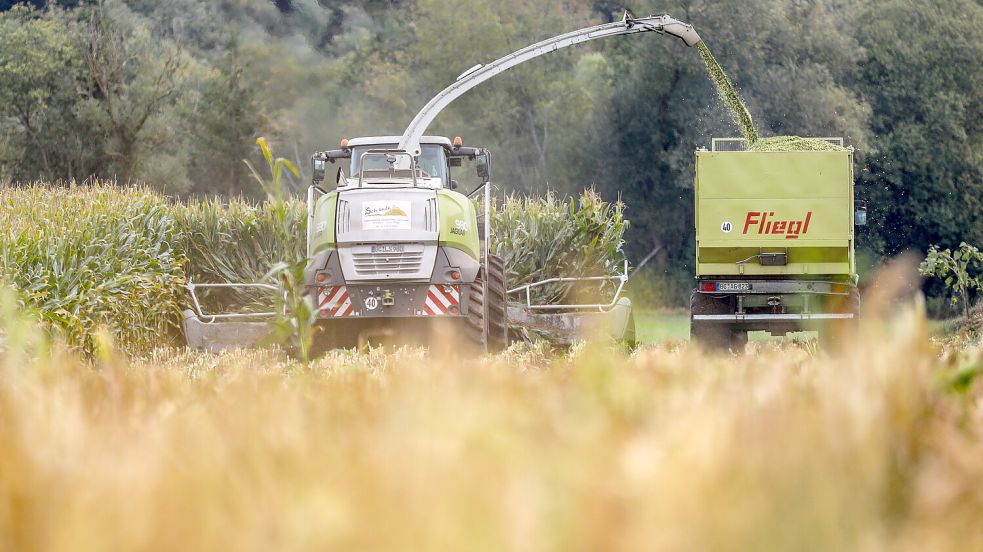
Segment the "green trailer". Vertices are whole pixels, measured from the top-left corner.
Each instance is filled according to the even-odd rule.
[[[711,150],[700,149],[696,154],[695,203],[696,248],[696,287],[691,297],[691,337],[711,348],[743,349],[749,331],[766,331],[775,336],[802,330],[818,330],[822,339],[831,338],[857,320],[860,302],[855,264],[854,226],[866,222],[866,210],[855,208],[852,148],[838,148],[834,151],[744,152],[742,139],[714,139]],[[840,139],[827,139],[842,147]]]

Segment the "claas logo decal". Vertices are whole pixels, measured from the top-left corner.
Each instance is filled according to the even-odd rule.
[[[743,229],[743,234],[755,233],[761,235],[784,235],[786,239],[797,239],[800,235],[804,235],[808,232],[812,214],[810,210],[803,220],[781,220],[775,219],[775,212],[748,212]]]

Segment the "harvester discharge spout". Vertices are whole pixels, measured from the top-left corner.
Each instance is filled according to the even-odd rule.
[[[631,28],[636,25],[644,26],[647,30],[680,38],[687,46],[692,47],[702,41],[702,40],[692,25],[676,20],[668,15],[638,19],[626,12],[622,22],[627,28]],[[652,19],[661,20],[656,23],[650,23]]]
[[[421,152],[420,141],[429,126],[441,111],[466,92],[497,75],[517,65],[562,48],[605,37],[650,32],[678,37],[688,46],[692,47],[702,41],[693,26],[665,15],[637,18],[626,12],[622,20],[577,30],[544,40],[516,51],[487,64],[476,65],[461,75],[453,83],[437,94],[420,110],[405,130],[397,149],[418,157]]]

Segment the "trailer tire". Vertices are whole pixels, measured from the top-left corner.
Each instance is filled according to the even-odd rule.
[[[726,351],[735,346],[734,341],[735,337],[729,325],[725,323],[700,321],[694,319],[694,315],[727,314],[729,310],[727,303],[704,294],[694,291],[691,296],[691,308],[690,335],[691,341],[697,343],[710,351]],[[746,331],[744,337],[746,344]]]
[[[748,332],[745,330],[740,330],[736,329],[730,331],[730,350],[735,353],[743,353],[745,350],[748,343]]]

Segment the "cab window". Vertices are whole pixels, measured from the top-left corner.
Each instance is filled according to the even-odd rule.
[[[442,146],[433,144],[424,144],[421,148],[421,154],[418,160],[418,166],[425,172],[428,177],[439,178],[445,188],[448,184],[448,170],[445,152]],[[351,169],[350,174],[355,177],[361,170],[361,158],[364,153],[373,150],[391,150],[396,148],[398,144],[382,144],[384,145],[356,146],[352,148]],[[371,156],[365,159],[365,168],[370,170],[375,169],[384,170],[388,168],[386,160],[381,156]]]

